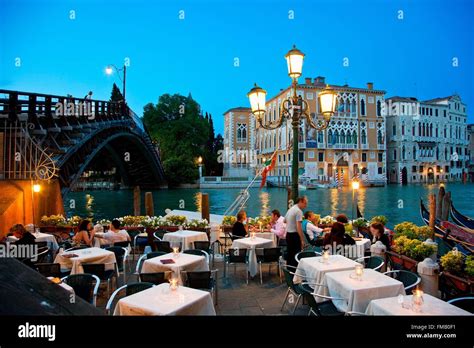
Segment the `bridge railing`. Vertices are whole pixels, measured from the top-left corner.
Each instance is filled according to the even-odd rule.
[[[57,117],[66,116],[86,117],[90,120],[99,119],[106,116],[119,117],[127,116],[135,120],[134,116],[128,106],[122,102],[114,102],[83,98],[77,98],[70,96],[62,96],[6,90],[0,89],[0,119],[5,119],[25,121],[30,117],[43,116],[57,118]]]

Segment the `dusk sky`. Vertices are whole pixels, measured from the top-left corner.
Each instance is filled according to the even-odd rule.
[[[120,66],[128,56],[130,63],[127,73],[127,101],[134,111],[141,116],[145,104],[156,101],[164,93],[192,94],[205,110],[213,115],[217,132],[223,132],[223,112],[232,107],[249,105],[246,94],[255,81],[267,90],[270,98],[280,89],[290,84],[283,55],[295,44],[306,54],[303,77],[325,76],[328,83],[365,87],[367,81],[374,82],[374,88],[387,91],[386,98],[395,95],[416,97],[422,100],[458,93],[466,104],[470,123],[474,121],[471,111],[474,106],[474,49],[473,30],[474,1],[466,0],[434,1],[421,0],[321,1],[314,0],[294,1],[207,1],[201,0],[181,1],[118,0],[112,1],[70,0],[50,1],[0,0],[0,88],[6,89],[83,97],[91,89],[95,99],[109,99],[113,81],[121,88],[120,78],[106,75],[103,69],[110,63]],[[349,67],[343,67],[344,57],[349,59]],[[294,12],[294,19],[289,19],[289,10]],[[235,57],[241,65],[234,67]]]

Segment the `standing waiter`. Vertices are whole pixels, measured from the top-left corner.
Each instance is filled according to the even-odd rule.
[[[296,267],[297,263],[295,257],[296,254],[304,249],[305,241],[303,234],[302,228],[303,212],[302,210],[306,208],[308,202],[307,198],[305,196],[297,198],[296,202],[287,212],[285,217],[286,229],[287,253],[287,265]]]

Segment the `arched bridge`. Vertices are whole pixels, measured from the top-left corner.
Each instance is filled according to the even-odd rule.
[[[70,96],[60,96],[4,90],[0,90],[0,148],[3,153],[3,158],[0,162],[0,179],[21,180],[59,179],[63,196],[77,185],[82,175],[89,165],[99,162],[103,168],[116,167],[125,186],[157,187],[164,182],[164,174],[157,148],[150,138],[140,118],[123,102],[115,102],[75,98]]]

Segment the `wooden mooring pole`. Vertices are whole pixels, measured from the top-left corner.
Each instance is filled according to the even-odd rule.
[[[152,192],[146,192],[145,195],[145,211],[146,215],[150,216],[154,216],[154,212],[153,197]]]
[[[133,193],[133,206],[134,208],[133,212],[134,216],[140,216],[141,214],[141,195],[140,188],[139,186],[135,186]]]
[[[435,223],[436,217],[436,195],[434,194],[430,194],[429,197],[429,211],[430,213],[429,226],[431,230],[432,234],[432,240],[434,240]]]
[[[207,193],[201,193],[201,211],[202,219],[206,219],[209,223],[210,221],[210,214],[209,201],[209,197]]]

